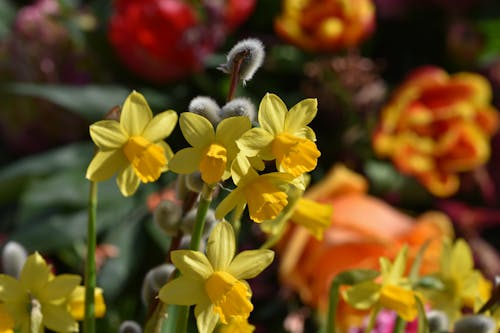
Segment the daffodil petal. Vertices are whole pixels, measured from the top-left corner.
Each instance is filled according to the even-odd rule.
[[[81,277],[77,275],[67,274],[63,274],[57,276],[48,282],[43,289],[39,292],[38,296],[41,302],[47,301],[51,301],[63,298],[68,296],[74,291],[81,281]]]
[[[380,285],[379,285],[372,281],[367,281],[355,285],[346,290],[343,294],[344,299],[350,304],[357,309],[365,310],[371,307],[378,301],[380,293]]]
[[[25,289],[30,291],[34,293],[38,293],[42,288],[49,280],[50,273],[50,269],[41,255],[37,252],[36,252],[27,258],[20,275],[20,279],[21,284]]]
[[[202,156],[202,152],[200,148],[189,147],[180,150],[175,154],[168,164],[169,169],[174,172],[180,174],[189,174],[194,172],[198,170]]]
[[[129,136],[141,135],[143,131],[147,125],[151,120],[153,118],[153,114],[146,100],[143,95],[135,91],[133,91],[126,99],[124,103],[121,111],[120,122],[123,128]]]
[[[98,148],[103,150],[110,149],[116,149],[121,147],[128,139],[127,135],[123,131],[122,127],[119,122],[112,120],[103,120],[95,123],[91,125],[89,129],[91,138]]]
[[[209,144],[214,141],[215,137],[215,132],[212,125],[209,120],[204,117],[194,113],[190,112],[183,112],[180,117],[179,124],[184,137],[187,141],[190,144],[194,147],[203,147]]]
[[[243,200],[244,202],[244,198],[243,195],[240,190],[236,188],[221,201],[217,207],[215,211],[215,216],[218,220],[223,218],[224,217],[232,210]]]
[[[162,172],[165,172],[169,170],[168,164],[168,160],[169,161],[173,158],[174,154],[170,146],[164,141],[160,141],[156,143],[163,148],[167,162],[163,168],[162,167]]]
[[[0,332],[3,333],[13,333],[14,324],[14,320],[11,316],[3,303],[0,303]]]
[[[103,181],[108,179],[112,177],[118,170],[122,169],[128,165],[128,161],[121,150],[110,150],[108,151],[98,151],[95,155],[88,167],[86,173],[86,178],[93,181]]]
[[[177,267],[184,276],[199,280],[205,280],[209,275],[213,273],[212,267],[206,256],[202,253],[197,251],[187,250],[175,250],[177,251],[172,251],[171,256],[172,263]]]
[[[394,261],[390,270],[388,281],[383,280],[385,281],[383,282],[397,283],[397,282],[403,275],[406,268],[406,259],[408,248],[405,244],[398,253]]]
[[[292,134],[297,137],[304,138],[310,140],[314,142],[316,141],[316,135],[312,128],[306,126],[293,132]]]
[[[238,254],[234,259],[229,266],[227,271],[234,276],[237,280],[244,280],[253,278],[262,272],[264,269],[270,265],[274,258],[274,252],[270,250],[264,249],[257,250],[250,250],[244,251]]]
[[[270,146],[274,138],[268,131],[262,128],[253,128],[242,135],[236,142],[237,145],[243,155],[252,157],[257,155],[263,151],[266,147]],[[271,159],[274,157],[272,156],[263,156],[264,159]]]
[[[316,115],[317,111],[317,99],[309,98],[301,101],[291,108],[288,112],[285,119],[285,131],[293,133],[308,125],[312,121]]]
[[[460,276],[464,273],[472,270],[474,265],[471,251],[467,243],[462,239],[458,239],[454,244],[452,249],[450,261],[449,266],[450,264],[450,270],[451,274]]]
[[[160,289],[159,293],[159,297],[161,301],[167,304],[188,305],[198,304],[207,297],[205,293],[204,285],[202,280],[193,279],[185,276],[181,276],[169,282]]]
[[[18,302],[24,299],[28,300],[28,296],[19,281],[12,277],[8,275],[4,274],[0,274],[0,302]]]
[[[277,95],[273,94],[267,93],[262,100],[259,107],[258,118],[259,123],[262,128],[267,131],[271,133],[273,136],[278,134],[284,130],[285,120],[287,109],[286,105],[284,103]]]
[[[150,121],[144,130],[142,134],[145,138],[152,142],[156,142],[162,140],[170,135],[175,127],[177,122],[178,116],[176,112],[172,110],[168,110],[158,114]]]
[[[207,255],[208,259],[212,265],[214,271],[225,271],[233,259],[235,252],[235,239],[233,227],[228,222],[222,221],[215,226],[208,239],[207,246]]]
[[[251,179],[258,176],[257,172],[253,169],[249,158],[239,153],[234,160],[231,165],[231,173],[233,181],[236,185],[239,185],[241,179]]]
[[[130,196],[135,193],[140,183],[140,179],[135,173],[133,168],[130,164],[118,174],[116,181],[119,188],[121,192],[124,196]]]
[[[245,116],[238,116],[236,117],[231,117],[224,119],[218,124],[216,132],[216,141],[222,143],[227,149],[235,145],[236,140],[240,138],[243,134],[251,128],[251,123],[249,118]]]
[[[199,333],[212,333],[219,320],[219,315],[213,310],[213,306],[208,299],[204,302],[196,305],[195,310],[195,314]]]
[[[66,309],[65,305],[55,305],[48,303],[44,303],[42,306],[43,323],[47,328],[56,332],[78,332],[78,325],[76,321],[72,318],[70,314]]]

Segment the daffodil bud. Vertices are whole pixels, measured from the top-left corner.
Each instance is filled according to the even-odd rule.
[[[182,219],[180,225],[180,229],[186,234],[193,234],[196,217],[197,212],[197,208],[190,210]],[[202,235],[202,238],[207,238],[211,230],[216,223],[214,212],[212,209],[209,209],[206,214],[205,223]]]
[[[134,321],[129,320],[122,322],[119,328],[118,332],[121,333],[142,333],[142,329],[140,325],[136,322]]]
[[[1,265],[4,273],[14,277],[19,277],[20,273],[27,258],[27,252],[24,247],[20,244],[13,241],[9,241],[4,247],[2,253],[1,261]]]
[[[148,271],[143,281],[141,292],[141,296],[143,303],[147,306],[151,304],[156,296],[157,296],[158,292],[163,285],[167,283],[176,267],[171,264],[163,264]]]
[[[470,315],[463,317],[455,323],[454,328],[454,333],[495,333],[496,331],[495,327],[495,323],[492,318],[486,316],[480,315]]]
[[[221,118],[226,118],[236,116],[246,116],[253,122],[256,118],[256,109],[254,104],[247,98],[235,98],[229,102],[224,105],[221,110]]]
[[[173,237],[177,235],[179,229],[179,225],[182,213],[182,207],[172,201],[168,200],[162,200],[159,204],[155,210],[153,216],[154,223],[162,230],[168,235]]]
[[[198,96],[191,100],[188,108],[190,112],[200,115],[208,119],[212,124],[215,127],[220,120],[219,116],[220,108],[219,106],[212,98],[204,96]]]
[[[432,310],[428,312],[427,313],[427,317],[429,328],[429,332],[432,333],[445,332],[448,330],[449,324],[449,320],[447,316],[443,311]]]
[[[199,172],[195,172],[188,175],[187,174],[186,181],[186,185],[187,187],[190,191],[199,193],[203,190],[204,183]]]
[[[237,63],[240,63],[239,76],[243,83],[244,84],[251,79],[257,70],[263,63],[265,54],[264,46],[260,40],[253,38],[245,39],[237,43],[229,52],[227,56],[227,62],[219,66],[218,68],[225,73],[231,73]]]

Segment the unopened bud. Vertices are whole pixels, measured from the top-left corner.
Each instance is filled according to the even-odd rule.
[[[215,127],[220,120],[219,116],[220,108],[216,102],[212,98],[204,96],[198,96],[191,100],[189,107],[189,112],[195,113],[204,117],[208,119],[212,124]]]
[[[226,118],[236,116],[246,116],[253,122],[256,118],[256,110],[255,106],[249,99],[245,98],[235,98],[223,106],[221,111],[221,118]]]
[[[162,200],[158,205],[154,212],[153,217],[154,223],[162,230],[168,235],[173,237],[177,235],[179,229],[179,225],[182,214],[182,207],[175,203],[169,200]]]
[[[120,121],[121,113],[121,107],[117,105],[116,105],[108,111],[104,117],[105,120],[111,120]]]
[[[136,322],[134,321],[129,320],[122,322],[119,328],[118,332],[121,333],[142,333],[142,329],[140,325]]]
[[[455,323],[454,328],[454,333],[495,333],[496,331],[495,327],[495,323],[493,319],[489,317],[481,315],[470,315],[463,317]]]
[[[427,317],[429,329],[429,332],[432,333],[444,332],[448,331],[449,324],[449,320],[447,316],[443,311],[432,310],[428,312],[427,313]]]
[[[1,263],[2,268],[4,273],[14,277],[19,277],[21,271],[27,258],[27,252],[24,247],[20,244],[13,241],[9,241],[4,247],[2,252]]]
[[[251,79],[257,70],[263,63],[265,54],[264,46],[260,40],[254,38],[250,38],[238,42],[229,52],[227,56],[227,62],[217,68],[228,74],[233,71],[235,64],[241,63],[239,70],[239,75],[244,84]]]
[[[190,191],[199,193],[203,190],[204,184],[204,183],[199,172],[195,172],[188,175],[187,174],[186,181],[186,185],[187,187]]]
[[[141,296],[143,303],[147,306],[152,303],[154,299],[157,295],[162,286],[165,285],[170,278],[172,273],[173,273],[176,267],[171,264],[163,264],[148,271],[143,281],[141,292]]]
[[[193,232],[197,213],[197,208],[190,210],[182,219],[180,225],[180,229],[186,234],[192,235]],[[204,227],[202,235],[202,238],[207,238],[211,230],[216,223],[216,220],[213,209],[209,209],[206,214]]]

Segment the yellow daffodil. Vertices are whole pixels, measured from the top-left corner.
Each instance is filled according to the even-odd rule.
[[[250,300],[251,292],[248,285],[244,280],[255,277],[271,263],[274,257],[274,252],[267,250],[254,250],[244,251],[235,256],[236,245],[233,229],[229,223],[223,221],[215,226],[208,239],[206,255],[198,251],[184,250],[177,250],[172,252],[171,257],[172,262],[181,273],[179,277],[167,283],[159,292],[159,298],[166,304],[190,305],[197,304],[194,311],[196,318],[199,333],[212,333],[219,321],[223,324],[229,324],[234,317],[248,318],[253,306]]]
[[[57,332],[78,332],[78,325],[68,310],[67,302],[68,298],[81,281],[81,276],[66,274],[55,276],[50,273],[50,268],[40,254],[34,253],[27,258],[18,280],[8,275],[0,274],[0,300],[13,320],[16,329],[23,333],[32,332],[42,332],[44,327]]]
[[[215,132],[212,125],[207,118],[191,112],[183,112],[180,117],[179,124],[182,132],[186,140],[190,143],[192,147],[185,148],[177,152],[169,163],[169,168],[174,172],[181,174],[188,174],[199,170],[203,181],[208,184],[213,184],[230,177],[230,171],[231,163],[239,151],[235,142],[240,136],[251,128],[251,123],[249,118],[244,116],[231,117],[223,120],[219,123]]]
[[[218,333],[250,333],[254,332],[255,328],[255,326],[254,326],[249,323],[248,323],[247,319],[241,316],[234,316],[227,325],[221,325],[218,329]]]
[[[102,181],[108,179],[118,172],[117,183],[121,193],[125,196],[130,196],[135,192],[141,182],[145,183],[157,180],[162,172],[167,171],[167,162],[174,155],[171,149],[163,140],[171,134],[177,122],[177,113],[172,110],[165,111],[153,117],[152,111],[143,95],[134,91],[128,96],[123,105],[119,122],[115,120],[105,120],[99,121],[90,126],[90,135],[98,149],[87,170],[86,177],[93,181]]]
[[[237,145],[245,156],[259,156],[264,160],[271,160],[276,159],[276,165],[279,171],[290,173],[296,177],[315,168],[320,153],[315,144],[315,134],[311,128],[307,126],[315,117],[317,110],[317,99],[305,99],[298,103],[288,111],[283,101],[276,95],[267,93],[262,100],[259,107],[258,120],[260,127],[254,128],[247,132],[237,141]]]
[[[486,302],[489,296],[491,288],[491,284],[483,277],[482,273],[474,268],[474,263],[471,250],[466,241],[459,239],[453,244],[448,240],[443,243],[443,247],[439,272],[432,275],[440,281],[445,288],[437,290],[433,289],[423,291],[432,304],[433,308],[440,310],[446,313],[452,323],[461,316],[461,310],[466,307],[475,311]]]
[[[85,304],[85,286],[77,286],[68,298],[69,311],[74,319],[81,322],[84,318]],[[96,288],[94,294],[94,309],[96,318],[100,318],[104,317],[106,310],[106,305],[104,301],[103,292],[102,288]]]
[[[393,264],[385,257],[380,258],[381,274],[381,281],[377,282],[372,280],[362,282],[351,287],[344,291],[343,296],[346,301],[354,307],[358,309],[365,310],[374,307],[381,307],[393,310],[405,321],[411,321],[415,319],[418,313],[415,293],[412,289],[409,280],[403,276],[406,268],[406,260],[407,248],[405,245],[396,257]]]
[[[0,333],[13,333],[14,325],[14,321],[8,312],[4,304],[0,302]]]
[[[303,197],[303,188],[292,186],[288,192],[288,205],[276,219],[264,221],[260,226],[263,231],[274,236],[278,236],[283,233],[287,221],[293,222],[304,227],[315,237],[320,240],[323,238],[324,231],[330,226],[333,207],[328,204],[323,204],[307,198]]]
[[[277,172],[260,175],[252,168],[248,159],[238,156],[232,164],[231,172],[233,180],[237,186],[234,190],[224,198],[216,208],[215,215],[217,219],[221,219],[228,213],[235,208],[242,211],[248,202],[249,215],[252,220],[259,223],[263,221],[276,218],[280,213],[288,204],[286,189],[289,183],[293,180],[293,176],[287,173]]]

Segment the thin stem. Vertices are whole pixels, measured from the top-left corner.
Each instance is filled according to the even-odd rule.
[[[96,271],[95,257],[96,241],[96,222],[97,200],[97,182],[90,181],[88,212],[87,237],[87,250],[85,274],[85,289],[84,324],[83,322],[84,333],[95,333],[95,303]]]
[[[380,308],[379,306],[375,306],[375,308],[373,308],[370,314],[369,321],[364,331],[364,333],[371,333],[375,325],[376,318],[380,310]]]
[[[394,326],[393,333],[405,333],[406,321],[404,320],[398,315]]]
[[[231,101],[234,97],[237,85],[240,78],[240,71],[241,65],[245,57],[249,55],[249,51],[246,50],[236,55],[233,61],[232,72],[231,70],[230,79],[230,85],[227,98],[227,102]]]

